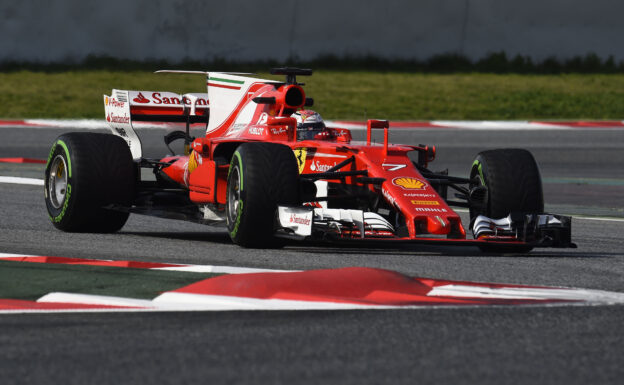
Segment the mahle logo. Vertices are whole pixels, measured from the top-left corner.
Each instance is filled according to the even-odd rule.
[[[392,183],[405,189],[410,190],[423,190],[427,187],[426,183],[418,179],[410,177],[398,177],[393,179]]]

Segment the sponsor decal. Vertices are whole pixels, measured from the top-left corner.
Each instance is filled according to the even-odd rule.
[[[227,136],[228,134],[230,136],[235,134],[247,127],[247,124],[243,123],[238,123],[231,125],[227,132]]]
[[[175,93],[165,92],[164,95],[160,92],[154,92],[147,97],[140,92],[139,92],[136,97],[131,100],[135,103],[142,104],[167,105],[191,105],[191,101],[185,97],[181,97]],[[209,101],[205,98],[198,98],[196,102],[196,106],[207,106]]]
[[[288,129],[284,127],[279,127],[281,128],[271,128],[271,132],[273,135],[277,135],[285,133],[289,132],[288,131]]]
[[[152,94],[152,98],[154,99],[153,103],[158,105],[163,104],[170,104],[181,105],[181,101],[179,98],[175,97],[170,97],[172,98],[166,97],[162,97],[160,92],[155,92]]]
[[[257,122],[258,125],[266,124],[268,120],[268,114],[265,112],[263,112],[259,117],[258,121]]]
[[[307,149],[305,148],[297,148],[293,150],[298,163],[299,169],[299,174],[303,173],[304,168],[307,154]]]
[[[125,106],[125,102],[119,101],[114,98],[112,98],[106,97],[105,102],[106,106],[121,108],[122,108]]]
[[[145,97],[140,91],[138,95],[138,96],[132,100],[136,103],[145,104],[150,103],[150,100],[146,98]]]
[[[408,190],[423,190],[427,187],[426,183],[418,179],[410,177],[397,177],[392,180],[393,184],[401,187]]]
[[[411,200],[412,205],[437,206],[440,204],[438,201],[418,200]]]
[[[325,172],[334,167],[337,163],[332,164],[334,165],[323,164],[319,162],[321,161],[315,160],[317,161],[312,161],[310,166],[310,170],[314,171]]]
[[[308,226],[311,224],[311,219],[307,217],[303,216],[300,216],[294,213],[292,213],[289,219],[290,223],[299,224],[303,225]]]
[[[385,164],[385,163],[381,166],[387,171],[396,171],[404,168],[408,166],[405,164]]]
[[[263,127],[253,126],[251,126],[248,131],[250,135],[264,135],[265,131]]]
[[[128,136],[124,128],[115,127],[115,129],[120,136],[127,138]]]
[[[436,194],[426,193],[404,193],[403,196],[408,197],[428,198],[436,198],[437,196]]]
[[[429,212],[444,213],[448,212],[448,210],[443,208],[439,208],[421,207],[415,207],[414,210],[418,212]]]
[[[202,105],[204,106],[208,105],[208,100],[203,98],[198,98],[196,102],[196,106]],[[185,105],[191,105],[191,101],[185,97],[184,98],[183,96],[182,101]]]
[[[112,113],[108,114],[106,120],[110,123],[116,123],[129,124],[130,122],[130,117],[126,114],[122,115],[124,116],[116,115],[111,112]]]
[[[386,200],[392,204],[392,205],[397,206],[395,199],[393,198],[385,188],[382,188],[382,194]]]

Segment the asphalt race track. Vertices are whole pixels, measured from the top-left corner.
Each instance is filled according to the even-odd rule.
[[[24,383],[68,384],[103,383],[338,383],[342,384],[385,383],[517,383],[616,384],[624,379],[624,305],[603,306],[515,306],[396,310],[319,311],[274,311],[36,314],[0,314],[0,369],[3,384]],[[299,270],[353,266],[379,267],[414,276],[445,279],[571,287],[624,292],[624,130],[436,130],[390,131],[392,143],[435,144],[438,150],[432,170],[449,169],[451,175],[465,176],[478,150],[505,147],[523,147],[532,151],[541,167],[547,211],[574,215],[573,238],[579,249],[538,249],[526,255],[481,254],[476,248],[427,247],[386,249],[350,248],[295,244],[280,250],[249,250],[233,246],[224,230],[186,223],[133,215],[120,233],[109,235],[61,233],[48,222],[41,186],[0,183],[0,253],[240,266]],[[53,139],[67,129],[0,127],[0,157],[46,158]],[[0,163],[0,175],[42,179],[44,165]],[[161,130],[140,130],[146,156],[157,157],[166,153]]]

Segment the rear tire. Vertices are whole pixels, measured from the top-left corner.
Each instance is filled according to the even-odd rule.
[[[544,213],[544,204],[541,177],[536,161],[529,151],[522,149],[497,149],[480,152],[473,163],[470,174],[471,184],[470,189],[481,185],[487,187],[487,197],[482,207],[470,207],[471,224],[479,214],[494,219],[504,218],[513,212],[522,213]],[[480,247],[485,251],[504,251],[527,252],[533,248],[525,246],[516,246],[489,245]]]
[[[128,146],[122,138],[111,134],[89,133],[70,133],[59,136],[52,146],[45,172],[45,200],[50,219],[55,227],[65,232],[84,232],[107,233],[118,231],[126,222],[130,213],[105,209],[104,207],[113,204],[124,206],[130,206],[134,197],[135,181],[135,166]]]
[[[255,247],[259,248],[280,246],[279,242],[274,236],[274,221],[278,205],[295,205],[299,203],[299,177],[297,161],[292,150],[287,146],[274,143],[244,143],[237,148],[231,160],[228,177],[226,204],[226,214],[227,226],[231,239],[235,244],[245,247]]]

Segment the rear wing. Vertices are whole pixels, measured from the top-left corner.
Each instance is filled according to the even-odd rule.
[[[151,122],[155,123],[162,122],[196,124],[205,124],[204,128],[208,125],[209,115],[209,106],[208,95],[204,93],[189,93],[182,95],[170,92],[119,90],[113,89],[110,96],[104,94],[105,116],[113,134],[120,136],[127,142],[134,159],[140,159],[142,155],[141,142],[133,128],[133,122]]]

